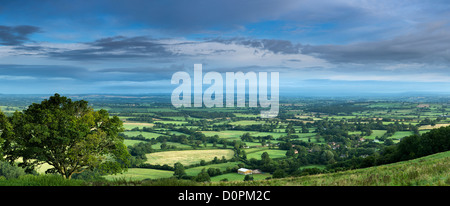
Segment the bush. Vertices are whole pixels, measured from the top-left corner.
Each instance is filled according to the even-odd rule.
[[[201,172],[194,178],[195,181],[200,182],[210,182],[210,176],[207,171],[203,168]]]
[[[194,182],[196,181],[186,180],[181,180],[174,177],[170,178],[157,179],[149,180],[143,180],[141,186],[199,186],[200,183]]]
[[[275,170],[275,171],[272,176],[272,178],[283,178],[287,176],[287,173],[282,169],[279,169]]]
[[[222,174],[221,170],[218,168],[209,168],[207,171],[208,175],[211,177],[217,176]]]
[[[32,175],[29,174],[21,176],[20,177],[7,180],[4,181],[0,180],[0,185],[15,186],[81,186],[85,185],[85,182],[80,180],[70,180],[66,179],[59,175]]]
[[[21,167],[14,166],[4,161],[0,161],[0,176],[2,176],[8,179],[18,178],[20,176],[25,175],[25,173],[24,169],[20,168]]]
[[[72,177],[72,179],[82,180],[89,181],[102,181],[107,180],[102,176],[103,174],[96,169],[93,170],[87,170],[83,172],[78,174],[74,174]]]
[[[253,181],[254,180],[253,175],[245,175],[244,180],[245,181]]]

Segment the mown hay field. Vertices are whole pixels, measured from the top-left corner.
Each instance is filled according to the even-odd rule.
[[[172,167],[175,163],[179,162],[184,165],[190,165],[199,163],[201,160],[210,161],[216,157],[221,160],[223,155],[227,159],[232,158],[234,154],[233,150],[225,149],[215,149],[213,150],[192,150],[172,151],[158,152],[146,154],[147,159],[146,163],[154,165],[162,165],[166,164]]]

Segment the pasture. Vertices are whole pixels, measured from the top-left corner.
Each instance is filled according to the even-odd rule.
[[[137,128],[142,129],[144,127],[153,127],[154,125],[153,123],[149,123],[133,122],[125,122],[124,121],[123,126],[125,130],[130,130],[137,127]]]
[[[201,172],[202,169],[206,169],[212,168],[216,169],[217,168],[221,170],[221,172],[225,172],[227,168],[229,168],[238,167],[236,166],[242,162],[228,162],[226,163],[212,164],[208,165],[195,167],[191,168],[185,170],[186,174],[189,175],[194,176]]]
[[[437,124],[433,126],[429,125],[424,125],[419,127],[419,130],[427,130],[439,128],[441,127],[450,126],[450,124]]]
[[[119,180],[123,179],[128,181],[133,180],[155,179],[164,178],[168,178],[173,176],[173,171],[163,170],[152,169],[142,168],[129,168],[128,171],[122,174],[110,175],[104,177],[108,180]]]
[[[287,151],[285,150],[269,149],[266,147],[263,147],[259,148],[253,148],[245,149],[245,151],[247,155],[247,159],[256,158],[254,159],[260,160],[263,153],[266,152],[268,153],[270,158],[272,159],[281,158],[285,157]]]
[[[219,175],[217,176],[211,177],[211,182],[217,182],[225,180],[230,181],[243,181],[245,177],[245,175],[243,175],[236,173],[228,173],[226,174]],[[252,174],[254,180],[263,180],[267,178],[273,176],[269,173],[264,173],[262,174]]]
[[[150,132],[136,131],[126,131],[122,133],[130,137],[136,137],[141,135],[147,139],[156,138],[162,134]]]
[[[386,132],[386,130],[372,130],[372,134],[369,136],[365,136],[363,137],[367,139],[371,139],[373,140],[377,137],[382,137]]]

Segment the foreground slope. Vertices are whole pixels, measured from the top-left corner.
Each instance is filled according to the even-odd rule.
[[[220,185],[242,185],[246,186],[255,185],[262,186],[266,185],[275,186],[376,186],[433,185],[435,186],[450,185],[450,151],[447,151],[412,160],[390,164],[361,169],[352,170],[334,173],[314,175],[298,177],[246,182],[229,182],[225,184],[217,184]]]

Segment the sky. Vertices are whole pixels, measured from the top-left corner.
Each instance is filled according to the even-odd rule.
[[[203,64],[203,72],[280,72],[280,95],[322,95],[327,96],[348,95],[399,94],[412,92],[450,94],[450,4],[444,0],[381,0],[377,1],[355,0],[228,0],[156,0],[152,1],[134,0],[89,0],[68,1],[0,0],[0,93],[5,94],[134,94],[171,93],[176,86],[170,83],[172,75],[178,71],[193,72],[194,64]]]

